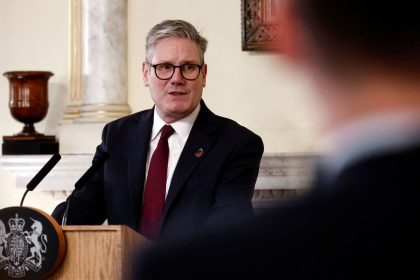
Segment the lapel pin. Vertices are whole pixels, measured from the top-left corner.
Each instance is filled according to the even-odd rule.
[[[195,153],[195,156],[199,158],[200,157],[204,154],[203,148],[199,148]]]

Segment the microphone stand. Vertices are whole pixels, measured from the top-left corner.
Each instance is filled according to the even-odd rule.
[[[81,189],[93,176],[109,157],[108,153],[104,153],[104,154],[100,156],[98,160],[92,164],[92,165],[82,176],[75,184],[75,188],[72,192],[67,199],[67,203],[65,211],[62,218],[62,222],[61,224],[62,226],[67,225],[67,223],[69,212],[71,201],[75,192]]]
[[[27,185],[26,190],[22,198],[20,203],[20,207],[22,207],[23,203],[24,200],[28,192],[34,190],[35,188],[44,178],[52,169],[58,162],[61,158],[61,155],[57,153],[52,156],[48,161],[41,169],[32,179]]]
[[[70,205],[71,200],[74,193],[75,193],[76,189],[74,189],[69,196],[67,200],[67,203],[65,211],[62,218],[62,222],[61,224],[62,226],[67,225],[67,219],[69,211]]]
[[[23,203],[24,200],[26,196],[29,191],[29,189],[26,189],[26,190],[22,198],[20,203],[20,207],[22,207]]]

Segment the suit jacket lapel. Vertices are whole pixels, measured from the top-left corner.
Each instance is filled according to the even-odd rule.
[[[217,138],[217,120],[214,114],[205,106],[204,102],[201,102],[201,110],[193,126],[189,136],[179,159],[173,175],[168,194],[165,203],[165,208],[163,220],[167,214],[177,195],[198,164],[205,158],[207,152],[210,150]],[[197,156],[196,154],[201,148],[204,154],[201,156]]]
[[[135,121],[130,128],[129,136],[130,138],[129,144],[130,151],[128,155],[128,183],[130,194],[130,201],[133,210],[134,208],[137,221],[139,221],[141,208],[141,199],[143,192],[145,177],[145,172],[147,156],[153,123],[153,110],[149,110],[141,115],[140,118]]]

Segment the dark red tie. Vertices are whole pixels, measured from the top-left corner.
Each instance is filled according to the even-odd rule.
[[[140,232],[149,239],[156,242],[159,236],[160,224],[163,213],[165,201],[167,170],[169,152],[168,139],[175,130],[169,125],[165,125],[162,129],[160,138],[157,146],[152,156],[149,167],[144,194],[143,207],[141,218]]]

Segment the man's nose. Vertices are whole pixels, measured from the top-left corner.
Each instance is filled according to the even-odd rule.
[[[174,74],[172,75],[171,82],[174,83],[184,83],[185,81],[184,77],[182,76],[181,69],[180,67],[176,67],[174,71]]]

